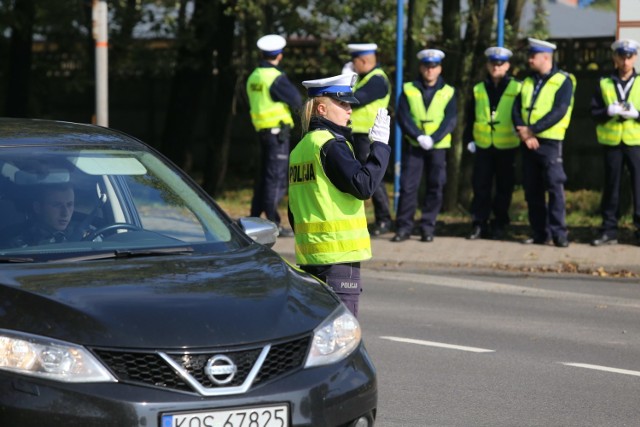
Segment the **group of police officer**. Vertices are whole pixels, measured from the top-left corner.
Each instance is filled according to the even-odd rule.
[[[512,52],[500,46],[486,49],[487,78],[474,86],[468,109],[464,140],[469,151],[474,153],[473,177],[472,226],[468,239],[488,238],[502,239],[509,222],[508,212],[514,187],[516,153],[522,152],[523,184],[532,236],[523,243],[550,244],[563,248],[569,245],[564,196],[563,140],[570,121],[576,84],[574,76],[558,68],[553,59],[556,46],[550,42],[529,38],[528,62],[532,73],[520,83],[508,74]],[[434,241],[436,218],[441,208],[446,177],[446,151],[450,146],[457,119],[456,90],[444,81],[441,75],[445,53],[437,49],[425,49],[418,52],[419,74],[417,79],[403,84],[396,111],[396,119],[407,143],[403,150],[399,198],[393,242],[409,240],[415,226],[414,218],[422,176],[426,174],[425,191],[418,224],[421,242]],[[597,123],[597,137],[604,150],[605,182],[602,198],[602,224],[599,234],[591,243],[595,246],[617,243],[621,176],[625,164],[630,171],[634,206],[633,219],[636,229],[640,230],[640,123],[636,106],[640,107],[640,91],[634,67],[639,45],[633,40],[618,40],[611,45],[616,69],[613,75],[602,78],[592,100],[592,114]],[[278,67],[286,41],[280,36],[268,35],[257,42],[264,58],[246,82],[252,121],[262,143],[262,178],[257,182],[250,215],[259,216],[263,211],[269,219],[280,224],[276,206],[286,191],[290,128],[293,124],[292,113],[300,108],[301,102],[297,89]],[[343,67],[342,73],[355,73],[359,76],[352,93],[359,103],[352,104],[351,120],[354,156],[363,164],[367,161],[371,142],[369,137],[378,109],[388,107],[391,90],[389,79],[376,60],[377,44],[348,44],[352,60]],[[387,191],[381,182],[372,197],[375,219],[369,230],[374,237],[393,229]],[[640,231],[636,231],[636,237],[640,244]],[[281,234],[291,233],[281,227]]]

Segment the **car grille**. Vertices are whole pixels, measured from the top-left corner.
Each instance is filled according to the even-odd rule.
[[[133,383],[187,392],[196,391],[165,358],[169,358],[178,365],[201,386],[208,390],[214,390],[218,394],[232,394],[224,391],[240,387],[246,382],[264,347],[237,349],[215,349],[207,351],[189,352],[146,352],[134,350],[123,350],[94,348],[93,351],[121,382]],[[294,340],[272,344],[264,360],[250,386],[262,384],[288,374],[302,366],[309,346],[309,336]],[[208,378],[204,369],[209,359],[216,355],[224,355],[233,361],[237,368],[236,374],[231,382],[223,385],[217,385]]]

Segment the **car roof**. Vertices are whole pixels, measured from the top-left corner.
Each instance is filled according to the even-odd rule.
[[[131,147],[141,148],[142,143],[136,139],[119,131],[95,125],[75,123],[60,121],[33,119],[0,118],[0,146],[43,145],[84,145],[91,144],[110,145],[115,143],[119,146],[127,145]]]

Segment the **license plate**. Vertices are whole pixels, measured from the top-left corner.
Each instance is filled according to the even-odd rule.
[[[166,414],[162,415],[162,427],[289,427],[288,405],[280,405],[278,406],[244,408],[186,413]]]

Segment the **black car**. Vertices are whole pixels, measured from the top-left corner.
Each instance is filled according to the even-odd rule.
[[[49,121],[0,119],[0,370],[0,427],[108,426],[217,427],[373,426],[378,398],[375,369],[362,342],[360,325],[325,284],[293,267],[269,248],[275,242],[277,226],[259,218],[230,219],[200,187],[152,148],[125,134],[96,126]]]

